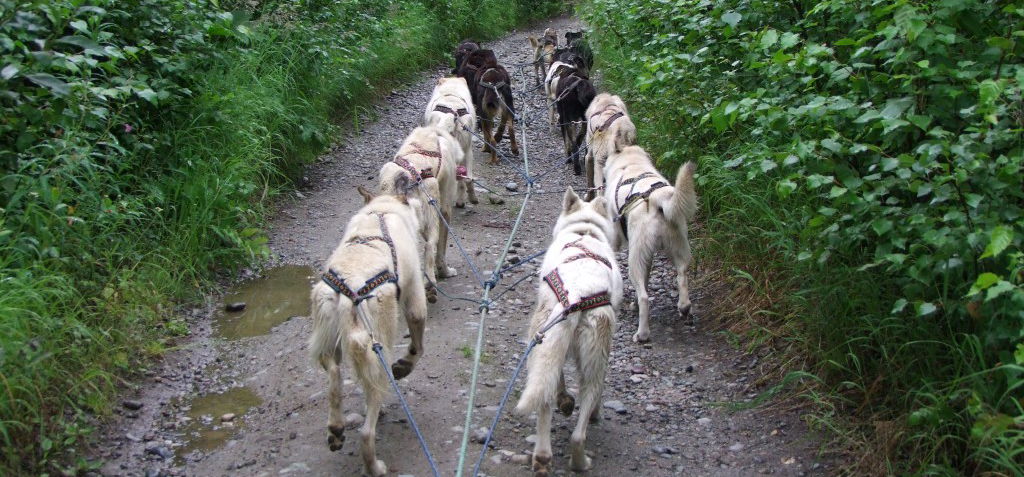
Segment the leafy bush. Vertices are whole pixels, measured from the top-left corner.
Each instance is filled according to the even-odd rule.
[[[886,471],[1024,473],[1024,288],[1024,188],[1022,184],[1024,108],[1021,97],[1024,6],[1014,2],[876,0],[771,2],[759,0],[646,1],[590,0],[579,9],[594,28],[611,85],[628,93],[639,114],[651,114],[643,139],[661,154],[660,164],[669,169],[687,158],[701,157],[702,186],[712,251],[739,265],[751,259],[790,289],[775,314],[800,316],[807,344],[833,388],[832,404],[846,405],[845,412],[870,414],[877,426],[864,432]]]
[[[352,1],[330,0],[51,0],[0,0],[0,335],[0,422],[1,472],[6,474],[61,470],[68,473],[90,464],[75,452],[99,415],[109,411],[109,397],[124,377],[188,329],[168,307],[176,300],[194,298],[216,274],[264,256],[263,205],[330,142],[336,119],[373,99],[378,88],[389,86],[448,55],[455,40],[464,35],[490,36],[532,17],[552,13],[558,5],[549,1],[454,0],[440,3],[426,0]]]

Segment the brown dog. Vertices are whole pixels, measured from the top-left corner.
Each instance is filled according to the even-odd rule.
[[[553,61],[557,46],[558,40],[557,32],[553,29],[547,28],[540,40],[531,36],[528,39],[534,51],[534,67],[536,79],[536,84],[540,84],[542,78]]]

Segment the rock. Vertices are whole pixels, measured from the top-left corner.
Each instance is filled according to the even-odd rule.
[[[231,422],[235,419],[236,415],[233,413],[225,413],[220,417],[221,422]]]
[[[229,312],[236,312],[244,310],[246,306],[246,302],[235,302],[226,305],[225,310]]]
[[[515,454],[509,459],[513,464],[522,466],[526,465],[530,465],[531,461],[530,456],[523,454]]]
[[[135,411],[140,409],[145,405],[141,401],[133,400],[122,400],[122,406],[127,409]]]
[[[657,406],[653,404],[649,404],[645,407],[645,411],[650,412],[655,412],[661,409]]]
[[[484,427],[480,427],[473,432],[472,437],[473,442],[480,444],[483,444],[486,440],[488,436],[488,428]]]
[[[345,416],[345,428],[352,429],[360,426],[364,423],[364,418],[361,414],[357,413],[350,413]]]
[[[515,181],[511,181],[507,183],[506,182],[505,187],[509,192],[514,192],[518,191],[518,185]]]
[[[669,455],[676,454],[679,452],[675,448],[668,446],[663,446],[657,445],[652,448],[653,453],[664,455]]]
[[[711,419],[706,417],[702,417],[697,420],[698,424],[706,426],[710,425],[712,421]]]
[[[635,384],[640,383],[647,379],[648,377],[647,375],[643,374],[634,374],[629,377],[629,380]]]
[[[745,446],[741,443],[736,443],[732,445],[729,448],[730,451],[737,452],[741,451],[744,447]]]
[[[631,374],[645,374],[646,370],[642,365],[638,364],[633,364],[630,369]]]
[[[295,462],[286,467],[278,472],[282,475],[292,473],[309,473],[311,470],[307,464],[303,462]]]
[[[603,403],[603,407],[611,410],[619,414],[625,414],[629,412],[622,402],[618,400],[611,400]]]
[[[687,365],[685,369],[686,372],[688,373],[692,373],[694,370],[694,366],[692,365]]]
[[[502,456],[500,455],[494,455],[490,457],[490,461],[494,464],[496,465],[501,464],[502,460]]]
[[[531,444],[535,444],[537,440],[537,435],[535,434],[531,434],[525,438],[525,441]]]
[[[125,437],[129,440],[133,442],[141,442],[142,440],[143,439],[129,432],[125,434]]]
[[[489,202],[494,205],[501,205],[505,203],[504,199],[494,194],[489,194],[488,197]]]
[[[297,438],[297,433],[295,432],[291,432],[289,435],[289,440],[293,440]]]
[[[161,445],[154,445],[149,447],[145,449],[146,454],[156,455],[165,460],[173,457],[175,453],[165,446]]]

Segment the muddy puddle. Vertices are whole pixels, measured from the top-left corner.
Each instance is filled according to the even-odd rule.
[[[223,393],[206,395],[194,399],[191,403],[191,407],[187,414],[191,420],[184,430],[186,444],[178,450],[178,456],[185,456],[194,451],[208,452],[222,445],[234,436],[244,424],[245,413],[263,402],[255,393],[247,388],[240,387],[231,389]],[[222,419],[226,417],[230,419],[226,422]]]
[[[240,312],[226,312],[222,306],[216,318],[218,325],[217,335],[230,340],[266,334],[275,326],[294,316],[304,316],[309,313],[311,281],[314,274],[313,269],[307,266],[288,265],[266,270],[261,277],[246,281],[230,289],[224,298],[224,303],[244,302],[247,306]]]

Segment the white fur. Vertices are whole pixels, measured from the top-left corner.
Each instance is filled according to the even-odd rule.
[[[416,128],[411,132],[395,155],[400,156],[415,149],[412,144],[415,143],[428,150],[435,150],[440,148],[441,158],[439,171],[437,158],[414,154],[402,156],[418,171],[429,168],[433,171],[434,176],[423,180],[422,188],[416,187],[410,192],[418,199],[422,220],[420,230],[424,243],[423,257],[425,270],[431,283],[436,283],[438,277],[445,278],[453,276],[457,273],[455,269],[446,265],[446,258],[448,231],[429,201],[429,197],[435,198],[445,220],[451,223],[452,209],[457,193],[457,184],[455,167],[462,159],[462,150],[455,138],[440,128],[431,126]],[[409,176],[409,171],[392,162],[388,162],[382,166],[379,173],[381,191],[385,193],[398,194],[405,192],[391,189],[393,185],[401,183],[399,176]],[[428,293],[432,302],[436,293],[432,288]],[[409,177],[409,182],[413,182],[416,178]]]
[[[383,284],[372,292],[374,296],[360,304],[367,316],[375,338],[383,345],[385,356],[390,357],[396,340],[400,337],[399,322],[405,319],[412,339],[408,354],[402,359],[413,366],[423,351],[422,337],[427,310],[419,251],[419,225],[415,210],[416,201],[394,196],[379,196],[368,203],[350,219],[341,243],[328,260],[325,267],[334,270],[354,289],[360,289],[367,279],[386,269],[398,274],[401,297],[394,284]],[[370,333],[359,319],[351,301],[321,281],[313,286],[311,296],[314,327],[310,342],[310,354],[329,374],[329,442],[332,450],[340,449],[344,436],[341,364],[345,358],[349,361],[366,397],[366,417],[361,430],[361,453],[367,473],[376,477],[386,474],[386,464],[376,458],[375,447],[376,424],[385,395],[390,391],[387,377],[372,349]],[[377,214],[383,214],[397,252],[397,271],[387,244],[373,240],[364,245],[349,243],[352,238],[382,235]]]
[[[552,129],[557,124],[556,121],[555,101],[557,98],[558,84],[561,77],[555,74],[560,67],[565,66],[575,70],[575,66],[570,64],[559,61],[554,61],[548,69],[544,83],[546,95],[548,99],[549,117],[549,123]]]
[[[647,282],[654,254],[659,248],[671,256],[677,272],[678,299],[677,309],[681,315],[688,315],[691,305],[688,294],[688,283],[686,273],[692,258],[688,238],[687,221],[692,220],[696,212],[697,198],[693,180],[695,165],[689,161],[678,170],[674,186],[663,187],[654,191],[647,200],[642,200],[626,212],[628,231],[628,272],[630,281],[636,289],[639,319],[638,329],[632,338],[637,342],[649,341],[649,297],[647,291]],[[606,185],[604,194],[610,215],[614,217],[630,192],[642,192],[658,181],[668,182],[656,169],[645,150],[637,146],[630,146],[608,156],[604,171]],[[645,172],[651,172],[656,175],[616,189],[620,183]],[[616,223],[617,244],[621,247],[626,241],[620,223]]]
[[[455,203],[456,207],[464,207],[468,195],[469,201],[474,204],[478,203],[473,182],[474,156],[472,144],[473,136],[477,134],[476,113],[472,98],[465,79],[458,77],[446,77],[438,80],[426,109],[423,122],[423,126],[434,126],[447,132],[456,139],[462,151],[462,160],[457,164],[466,167],[467,178],[458,182],[458,196]],[[434,109],[439,105],[444,106],[453,110],[466,109],[468,114],[461,116],[456,120],[454,115]]]
[[[557,267],[568,294],[569,303],[574,303],[583,297],[606,291],[610,294],[612,305],[569,314],[566,320],[547,331],[542,342],[534,347],[528,359],[528,378],[516,409],[519,413],[537,412],[537,440],[534,451],[534,470],[537,475],[546,475],[551,469],[551,425],[552,409],[563,400],[573,400],[565,391],[563,366],[570,353],[576,362],[580,380],[580,410],[570,444],[571,465],[574,470],[581,471],[591,468],[591,461],[584,451],[588,421],[596,415],[602,392],[612,339],[616,326],[616,312],[622,300],[622,280],[612,246],[613,228],[602,197],[584,203],[570,188],[565,195],[562,212],[554,227],[554,239],[548,249],[539,276],[544,277]],[[549,286],[542,280],[539,286],[537,304],[530,324],[530,335],[534,335],[554,316],[558,316],[564,309]],[[611,265],[610,269],[598,260],[584,259],[566,262],[568,258],[583,252],[575,247],[564,248],[566,244],[582,237],[581,243],[593,253],[605,258]]]
[[[587,195],[592,198],[594,193],[593,188],[600,188],[604,183],[604,169],[607,158],[610,154],[620,152],[626,147],[636,143],[636,129],[629,116],[625,104],[619,96],[602,93],[596,96],[587,109],[586,116],[588,122],[586,138],[587,149],[586,158],[586,165],[587,185],[593,190]],[[624,114],[610,124],[604,132],[596,132],[608,119],[619,112]]]

